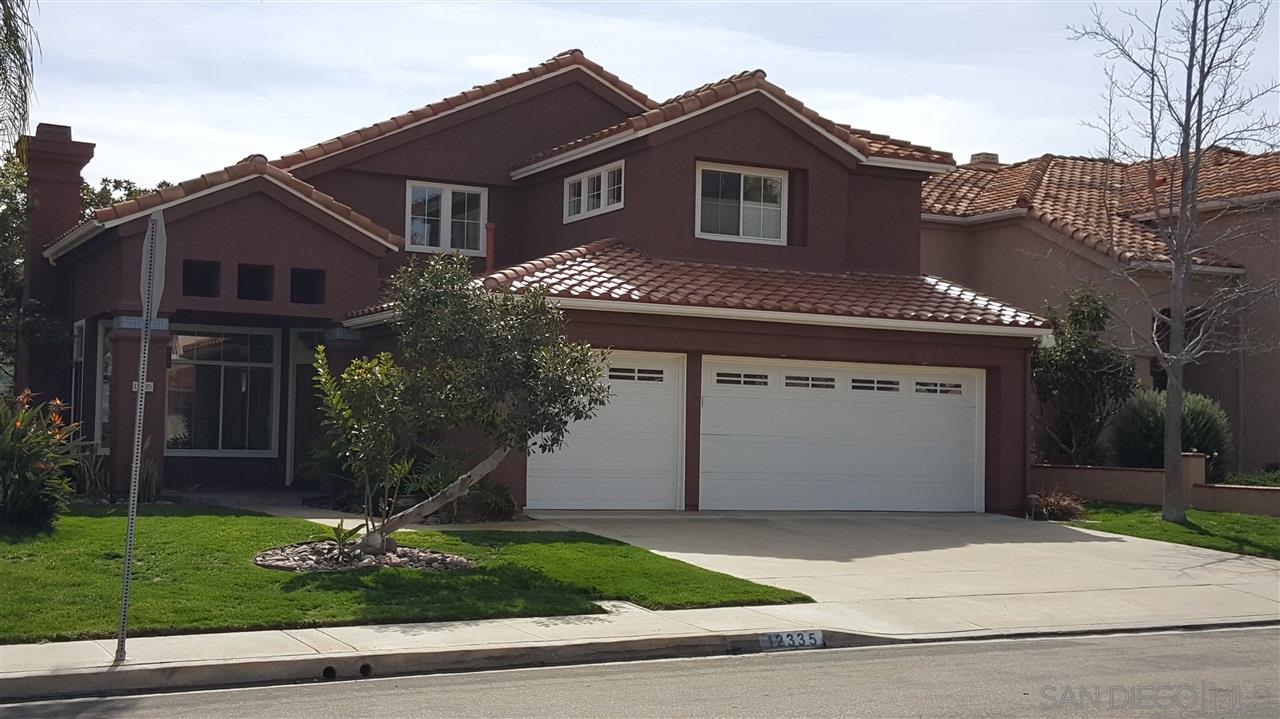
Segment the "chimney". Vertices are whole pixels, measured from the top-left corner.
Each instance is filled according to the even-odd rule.
[[[972,154],[970,162],[960,166],[964,168],[983,171],[995,171],[1005,166],[999,160],[998,154],[993,152],[980,152]]]
[[[46,246],[81,220],[81,171],[93,156],[94,144],[72,140],[71,127],[40,123],[35,134],[20,138],[19,153],[27,169],[27,223],[24,242],[24,276],[23,304],[36,301],[47,316],[70,327],[69,279],[66,268],[53,266],[41,254]],[[18,388],[30,387],[44,401],[56,396],[67,397],[69,352],[41,351],[41,347],[21,347],[19,354],[16,381]]]

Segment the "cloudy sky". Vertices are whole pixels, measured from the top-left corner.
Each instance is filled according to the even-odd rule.
[[[42,47],[32,121],[71,124],[76,138],[97,143],[96,157],[85,178],[126,177],[142,182],[180,181],[260,152],[272,158],[530,66],[573,46],[659,100],[745,69],[764,68],[773,82],[832,119],[952,151],[959,159],[977,151],[997,151],[1005,161],[1046,153],[1094,154],[1100,142],[1096,132],[1079,125],[1099,108],[1103,61],[1095,57],[1096,46],[1069,40],[1068,26],[1088,20],[1088,3],[898,2],[747,3],[593,2],[445,4],[394,2],[76,2],[41,0],[36,20]],[[1258,57],[1257,80],[1280,75],[1276,7]]]

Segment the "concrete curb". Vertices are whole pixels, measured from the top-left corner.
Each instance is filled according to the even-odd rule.
[[[0,702],[22,702],[80,697],[330,681],[421,674],[431,674],[628,661],[702,657],[764,653],[759,644],[760,631],[578,641],[560,644],[501,644],[461,649],[397,650],[299,655],[233,660],[177,662],[67,670],[49,673],[12,673],[0,678]],[[938,643],[1090,636],[1240,628],[1280,627],[1280,620],[1137,627],[1096,627],[1053,631],[1009,632],[980,635],[901,637],[823,630],[826,649]]]
[[[414,674],[447,673],[529,667],[760,653],[759,632],[630,638],[538,645],[492,645],[474,648],[330,653],[232,660],[177,662],[66,670],[50,673],[13,673],[0,678],[0,701],[16,702],[88,696],[355,679]],[[891,638],[823,630],[827,648],[882,645],[899,642]]]

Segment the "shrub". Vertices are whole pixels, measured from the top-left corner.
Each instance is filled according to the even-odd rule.
[[[1224,484],[1248,486],[1280,487],[1280,470],[1273,470],[1250,473],[1235,474],[1226,478]]]
[[[1084,518],[1086,511],[1081,499],[1066,493],[1057,488],[1053,488],[1044,494],[1040,495],[1036,504],[1035,518],[1056,521],[1069,521]]]
[[[90,443],[82,445],[74,463],[71,467],[69,472],[75,494],[88,500],[94,501],[106,498],[109,494],[110,486],[107,466],[104,456],[98,454],[94,445]]]
[[[1143,390],[1134,395],[1116,416],[1113,422],[1112,448],[1115,460],[1121,466],[1163,468],[1163,442],[1166,395],[1161,391]],[[1219,482],[1225,474],[1225,454],[1231,442],[1230,426],[1225,413],[1217,402],[1204,395],[1189,393],[1184,395],[1182,433],[1182,451],[1196,451],[1206,454],[1206,473],[1208,481]]]
[[[77,461],[78,450],[73,441],[79,425],[65,423],[63,417],[65,406],[56,401],[45,404],[33,404],[30,391],[24,391],[14,399],[0,403],[0,524],[39,527],[51,525],[57,514],[66,509],[72,490],[69,474]]]

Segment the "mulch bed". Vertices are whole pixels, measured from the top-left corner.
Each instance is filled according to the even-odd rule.
[[[416,569],[423,571],[454,571],[474,568],[474,562],[464,557],[414,547],[398,546],[393,553],[377,555],[362,555],[353,549],[348,551],[347,556],[341,556],[336,543],[332,541],[316,541],[286,545],[266,550],[255,556],[254,563],[264,568],[295,572],[342,572],[374,567],[390,567]]]

